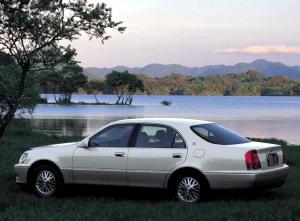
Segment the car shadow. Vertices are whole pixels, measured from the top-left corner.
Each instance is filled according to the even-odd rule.
[[[162,201],[171,200],[172,198],[168,191],[163,189],[149,188],[127,187],[112,186],[92,185],[68,185],[62,190],[61,197],[71,198],[74,197],[99,197],[108,199],[121,200],[149,201],[153,201],[157,202]]]
[[[278,189],[274,188],[276,189],[255,189],[235,190],[219,190],[211,191],[211,193],[209,199],[210,201],[231,200],[235,201],[239,200],[256,201],[265,201],[283,198],[283,196],[277,191]]]
[[[63,190],[60,197],[68,198],[79,197],[96,197],[117,200],[124,200],[147,201],[159,202],[164,201],[172,201],[174,197],[173,198],[171,193],[164,189],[147,188],[127,187],[108,186],[90,185],[67,185]],[[277,198],[282,198],[281,194],[275,189],[266,190],[260,189],[254,189],[252,190],[228,190],[210,191],[207,201],[240,200],[245,200],[249,201],[253,200],[257,201],[258,200],[266,201],[267,200],[273,200]]]

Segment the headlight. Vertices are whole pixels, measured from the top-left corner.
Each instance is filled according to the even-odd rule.
[[[28,156],[28,153],[23,153],[20,158],[19,160],[19,164],[23,164],[26,160]]]

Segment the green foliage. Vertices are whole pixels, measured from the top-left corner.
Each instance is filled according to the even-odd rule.
[[[72,94],[77,91],[81,86],[82,88],[87,81],[87,77],[83,74],[83,68],[77,65],[68,65],[63,67],[61,71],[62,77],[62,81],[59,85],[59,90],[61,94],[60,99],[59,97],[59,102],[64,103],[70,103]]]
[[[299,220],[300,202],[300,159],[300,146],[284,145],[286,160],[292,164],[286,184],[282,187],[266,191],[235,191],[212,192],[212,197],[210,201],[195,205],[186,204],[174,202],[163,190],[148,189],[122,188],[115,187],[111,188],[86,186],[73,187],[68,185],[62,196],[47,200],[40,199],[27,191],[21,190],[15,182],[13,166],[19,159],[22,152],[31,147],[56,143],[78,141],[82,138],[76,137],[48,136],[43,134],[32,132],[30,128],[20,124],[11,124],[5,136],[0,143],[0,219],[9,221],[22,220],[28,220],[35,221],[42,220],[46,221],[55,220],[59,221],[104,220],[136,221],[145,220],[170,221],[177,220],[201,220],[205,221],[216,220],[228,221],[233,220],[250,221],[291,220]]]
[[[292,94],[296,96],[300,96],[300,83],[295,84],[292,88]]]
[[[266,77],[254,71],[250,71],[240,74],[216,75],[202,76],[193,78],[193,77],[177,74],[173,74],[160,78],[153,78],[143,75],[137,75],[143,82],[145,86],[145,94],[162,95],[212,95],[223,96],[221,95],[230,96],[260,96],[258,95],[267,96],[299,96],[300,92],[300,82],[296,80],[292,80],[282,76]]]
[[[20,113],[27,111],[31,113],[34,109],[35,105],[40,101],[39,93],[41,92],[37,79],[38,79],[35,73],[30,74],[28,78],[26,78],[24,89],[21,99],[19,97],[19,81],[22,71],[20,67],[12,64],[13,65],[0,65],[0,121],[4,121],[5,116],[9,111],[12,106],[17,105],[15,108],[20,111]]]
[[[102,41],[107,40],[110,36],[106,34],[106,28],[114,28],[121,32],[126,29],[120,26],[121,22],[114,22],[112,19],[112,13],[111,8],[107,7],[104,3],[94,5],[85,0],[64,1],[58,0],[42,0],[44,1],[34,0],[23,1],[17,0],[2,0],[0,3],[0,35],[1,33],[0,43],[4,51],[14,57],[21,66],[30,65],[31,69],[49,66],[53,66],[68,61],[72,61],[75,51],[68,46],[59,45],[60,40],[66,40],[71,41],[76,39],[84,32],[91,38],[95,37],[101,39]]]
[[[60,92],[59,91],[60,85],[63,79],[60,71],[54,69],[50,69],[48,70],[47,70],[40,72],[39,78],[40,84],[43,89],[43,92],[47,94],[48,93],[53,93],[56,101],[57,102],[56,94]]]
[[[141,79],[140,79],[135,75],[128,73],[128,71],[121,72],[115,71],[113,71],[113,72],[107,75],[106,78],[105,83],[107,86],[109,88],[116,94],[118,99],[117,98],[116,104],[131,104],[133,100],[133,94],[137,92],[137,90],[144,91],[144,85]]]
[[[103,42],[111,37],[106,33],[108,29],[115,29],[122,33],[126,28],[120,26],[121,22],[115,22],[112,18],[112,10],[103,3],[94,5],[85,0],[74,0],[70,1],[54,0],[0,0],[0,51],[9,55],[16,63],[20,67],[21,71],[16,80],[19,85],[17,88],[16,99],[7,101],[6,104],[11,104],[4,108],[5,112],[1,112],[0,115],[5,115],[0,123],[0,138],[18,110],[27,107],[21,105],[26,102],[21,99],[28,97],[24,95],[27,78],[31,78],[32,72],[56,67],[60,65],[72,64],[76,63],[74,57],[77,51],[67,43],[80,37],[82,33],[86,33],[90,38],[95,38],[99,39]],[[66,85],[62,102],[69,102],[70,98],[70,94],[74,87],[73,85]],[[79,79],[77,75],[76,81],[83,82],[84,78]],[[63,46],[60,42],[64,42]]]
[[[98,94],[104,90],[104,83],[103,81],[95,80],[90,80],[92,81],[88,81],[85,85],[84,88],[87,94],[93,94],[94,97],[97,103],[100,103],[97,97]]]
[[[52,92],[57,103],[69,103],[71,102],[71,98],[73,93],[78,91],[79,88],[84,86],[85,85],[87,81],[87,77],[83,74],[83,68],[78,65],[65,65],[67,66],[63,66],[61,70],[53,69],[44,72],[41,77],[41,84],[43,87],[45,92]],[[59,93],[59,98],[57,98],[57,93]]]

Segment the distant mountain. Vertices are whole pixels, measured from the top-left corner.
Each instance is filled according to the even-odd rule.
[[[194,76],[205,76],[213,74],[217,74],[240,73],[245,72],[249,70],[254,70],[265,75],[266,76],[283,75],[289,78],[300,79],[300,66],[289,66],[279,62],[271,62],[263,59],[259,59],[254,61],[250,63],[239,63],[235,65],[212,65],[200,67],[188,67],[176,64],[165,65],[161,64],[150,64],[143,67],[136,67],[132,68],[124,66],[118,66],[111,68],[105,68],[89,67],[84,69],[86,74],[90,79],[101,78],[105,78],[105,75],[109,73],[113,70],[120,71],[128,70],[130,73],[139,74],[144,74],[151,77],[162,77],[169,74],[173,73],[177,73]]]

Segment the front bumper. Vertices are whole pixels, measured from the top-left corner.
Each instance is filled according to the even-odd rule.
[[[27,182],[27,174],[29,167],[28,165],[16,164],[14,167],[14,169],[16,177],[16,183],[21,183],[26,184]]]
[[[249,171],[245,171],[235,172],[231,171],[229,172],[225,171],[219,172],[209,172],[205,173],[211,188],[214,189],[236,189],[259,188],[268,188],[277,187],[283,185],[288,175],[288,171],[289,165],[284,164],[275,168],[265,170]]]

